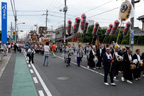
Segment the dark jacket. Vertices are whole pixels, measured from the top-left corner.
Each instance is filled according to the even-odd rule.
[[[97,49],[97,51],[96,51],[96,55],[98,58],[102,58],[103,55],[103,52],[101,52],[101,54],[100,54],[100,49]],[[103,50],[102,50],[103,51]]]
[[[109,59],[108,58],[106,54],[106,52],[103,56],[103,61],[104,69],[105,71],[109,71],[110,69],[111,64],[111,60]],[[113,69],[113,64],[112,67]],[[112,57],[111,56],[111,58],[112,58]]]
[[[144,51],[141,56],[141,59],[144,60]]]
[[[127,52],[124,56],[123,60],[124,64],[125,71],[127,69],[130,69],[130,62]],[[132,55],[131,56],[132,58]]]

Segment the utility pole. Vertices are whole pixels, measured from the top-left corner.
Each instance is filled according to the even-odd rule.
[[[132,38],[131,37],[135,38],[134,37],[134,18],[135,17],[131,18],[131,23],[132,23],[130,35],[129,40],[129,44],[130,48],[134,49],[133,48],[133,44],[134,44],[134,40],[131,40]],[[141,1],[139,0],[131,0],[131,2],[133,6],[134,10],[135,8],[135,3],[139,3]],[[131,41],[132,41],[133,41],[132,43]],[[132,35],[133,35],[133,36],[132,37]]]
[[[46,10],[46,14],[44,14],[42,15],[46,15],[46,23],[45,27],[46,27],[45,31],[47,31],[48,28],[47,28],[48,16],[48,10]]]
[[[11,21],[11,29],[10,27],[11,32],[11,36],[13,35],[12,32],[13,34],[12,30],[13,32],[12,23]]]
[[[17,14],[15,14],[15,44],[17,41],[17,29],[16,31],[17,25]]]
[[[48,10],[46,10],[46,30],[47,32],[47,27],[48,15]]]
[[[64,34],[63,32],[64,38],[64,44],[66,44],[66,39],[65,41],[66,37],[65,34],[66,36],[66,13],[68,8],[67,8],[66,4],[66,0],[64,0],[65,3],[63,11],[64,13]]]

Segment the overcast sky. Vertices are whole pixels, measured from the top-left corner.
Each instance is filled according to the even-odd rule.
[[[25,22],[25,24],[24,25],[20,24],[18,26],[19,30],[24,30],[27,32],[32,29],[35,29],[34,25],[37,24],[39,25],[37,26],[45,26],[45,18],[46,18],[44,14],[46,13],[46,10],[49,10],[48,21],[48,28],[50,28],[51,29],[53,25],[53,29],[57,28],[59,26],[63,25],[63,15],[64,13],[59,11],[64,7],[64,0],[15,0],[16,8],[18,16],[18,23]],[[96,15],[96,14],[98,14],[112,9],[118,7],[120,7],[121,4],[124,0],[82,0],[67,0],[68,11],[67,14],[67,20],[72,20],[74,25],[74,20],[76,17],[80,17],[82,13],[85,13],[87,17],[87,20],[94,20],[95,22],[99,22],[101,27],[103,27],[107,26],[111,23],[113,24],[114,21],[118,19],[119,9],[119,8],[114,10],[110,12],[105,13],[100,15]],[[136,28],[137,26],[141,28],[142,24],[140,21],[136,20],[137,17],[143,15],[144,15],[144,0],[140,0],[142,1],[140,3],[136,4],[135,13],[135,24]],[[8,4],[8,31],[10,28],[10,23],[12,22],[14,27],[14,19],[11,9],[12,11],[11,7],[10,0],[1,0],[1,2],[7,2]],[[25,33],[21,33],[21,36],[25,35],[23,34]],[[90,17],[94,15],[97,16],[92,17]],[[1,23],[0,25],[0,31],[1,29]],[[99,6],[100,5],[101,5],[104,4],[103,6]],[[99,7],[97,7],[98,5]],[[128,19],[127,21],[129,21]],[[96,7],[98,8],[95,8]],[[94,8],[96,9],[93,9]],[[92,9],[94,10],[91,10]],[[90,10],[92,11],[89,11]]]

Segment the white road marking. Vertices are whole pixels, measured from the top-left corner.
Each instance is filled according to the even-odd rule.
[[[31,67],[30,63],[29,65],[28,63],[28,67]]]
[[[36,77],[33,77],[34,83],[38,83],[38,81]]]
[[[98,74],[102,76],[103,76],[105,75],[99,72],[88,68],[84,66],[80,65],[81,67],[90,71]],[[65,59],[59,56],[57,56],[58,58],[63,59]],[[78,64],[74,62],[70,62],[73,63],[75,65],[76,65]]]
[[[34,71],[31,69],[30,70],[30,71],[33,75]]]
[[[32,66],[40,82],[45,91],[47,95],[48,96],[52,96],[51,92],[49,90],[41,77],[37,70],[35,66],[31,63]]]
[[[88,68],[84,66],[80,65],[80,67],[81,67],[92,72],[93,72],[102,76],[104,76],[104,74],[94,70]],[[57,56],[58,58],[63,59],[65,59],[59,56]],[[78,64],[74,62],[70,62],[73,63],[75,65],[76,65]],[[113,81],[117,81],[119,80],[115,80]]]
[[[38,91],[39,95],[40,96],[44,96],[44,94],[42,90],[40,90]]]

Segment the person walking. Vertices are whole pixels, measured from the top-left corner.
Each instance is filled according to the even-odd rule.
[[[17,47],[16,42],[14,45],[14,51],[16,54]]]
[[[33,65],[34,63],[34,59],[35,49],[34,51],[33,46],[30,46],[30,48],[28,50],[29,64],[32,60]]]
[[[83,47],[82,49],[80,42],[77,48],[77,63],[78,67],[80,67],[80,63],[83,55],[84,54]]]
[[[131,67],[130,67],[132,63],[133,65],[132,56],[132,49],[130,48],[128,48],[127,52],[124,56],[124,57],[123,61],[124,65],[123,69],[124,67],[123,72],[123,77],[121,77],[121,80],[124,81],[126,80],[126,82],[132,84],[133,83],[132,80],[133,82],[133,77]]]
[[[110,52],[110,48],[108,48],[107,47],[106,52],[103,56],[103,60],[104,70],[104,83],[105,85],[109,85],[109,83],[107,81],[108,73],[110,75],[111,85],[113,86],[117,85],[114,83],[113,76],[113,72],[112,74],[113,70],[113,63],[112,65],[110,64],[114,62],[114,60],[111,53]]]
[[[94,58],[98,58],[96,56],[96,49],[94,45],[93,48],[91,50],[89,54],[88,63],[88,67],[86,68],[95,69],[95,62],[97,61],[94,61]]]
[[[56,47],[55,43],[53,43],[52,48],[52,53],[54,56],[55,58],[56,54],[55,56]]]
[[[8,43],[8,53],[12,52],[11,51],[11,43]]]
[[[7,47],[5,43],[2,43],[3,53],[4,56],[8,55],[6,54],[7,50]]]
[[[67,63],[66,67],[69,67],[70,66],[71,58],[71,57],[73,53],[73,51],[70,44],[69,44],[67,48],[66,49],[66,63]]]
[[[48,66],[49,62],[48,58],[49,60],[49,50],[50,52],[49,42],[46,42],[46,45],[44,45],[44,57],[43,66],[45,66],[45,62],[47,59],[47,63],[46,66]]]

